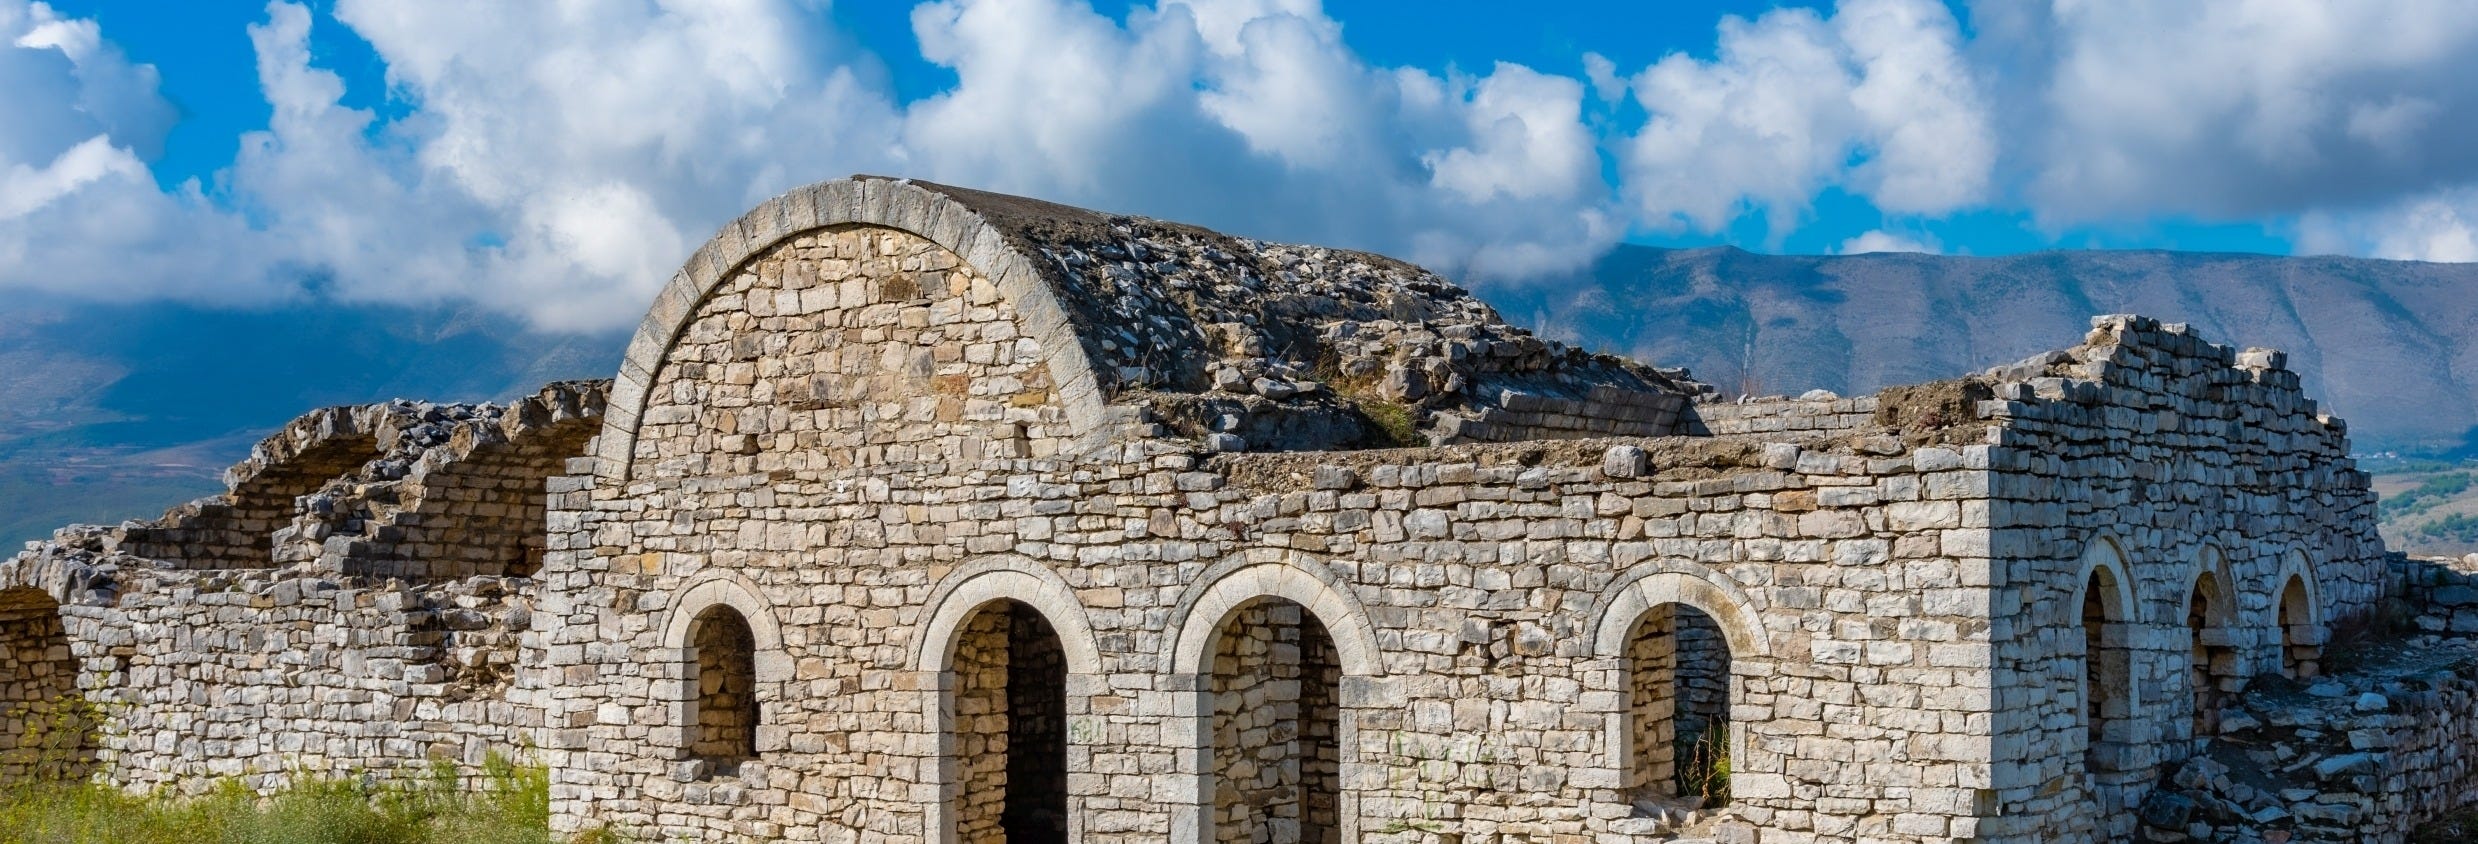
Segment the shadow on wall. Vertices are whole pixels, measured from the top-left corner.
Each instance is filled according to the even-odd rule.
[[[37,589],[20,587],[0,590],[0,783],[83,780],[93,771],[100,717],[77,690],[78,664],[66,634],[60,606],[49,594]]]

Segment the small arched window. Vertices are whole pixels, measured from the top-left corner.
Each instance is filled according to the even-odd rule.
[[[2293,576],[2284,585],[2279,599],[2278,608],[2282,647],[2282,666],[2284,675],[2293,679],[2310,679],[2318,676],[2323,631],[2315,619],[2311,594],[2303,577]]]
[[[757,729],[760,723],[760,709],[756,693],[755,639],[747,620],[734,608],[718,605],[698,615],[690,630],[691,693],[695,704],[688,739],[692,757],[710,763],[710,773],[735,774],[740,764],[757,757]]]

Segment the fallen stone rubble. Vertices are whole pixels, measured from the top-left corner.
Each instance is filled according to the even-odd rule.
[[[2478,737],[2478,652],[2478,607],[2478,554],[2458,561],[2395,560],[2395,623],[2412,632],[2393,638],[2368,636],[2352,644],[2336,673],[2300,682],[2273,676],[2256,678],[2247,692],[2220,713],[2220,730],[2197,755],[2174,768],[2138,808],[2146,842],[2204,841],[2255,844],[2397,840],[2410,833],[2412,819],[2431,819],[2478,802],[2471,775],[2478,762],[2467,750]]]

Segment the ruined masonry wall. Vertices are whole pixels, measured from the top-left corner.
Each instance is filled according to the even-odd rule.
[[[2360,764],[2344,765],[2314,802],[2331,807],[2322,812],[2323,834],[2300,839],[2334,842],[2401,839],[2421,824],[2478,804],[2478,719],[2470,716],[2478,710],[2478,658],[2471,658],[2451,667],[2416,677],[2390,690],[2388,711],[2335,713],[2316,727],[2341,736],[2380,735]],[[2350,763],[2349,754],[2337,753],[2328,758]]]
[[[436,759],[472,772],[493,752],[522,759],[529,732],[541,724],[536,711],[501,699],[528,615],[518,584],[483,578],[419,590],[337,588],[330,580],[225,574],[137,579],[114,608],[70,607],[69,634],[80,643],[81,682],[108,721],[101,735],[102,772],[108,780],[129,788],[169,786],[194,792],[223,777],[240,777],[255,787],[272,787],[294,776],[422,776]]]
[[[0,782],[17,782],[32,779],[71,779],[85,773],[92,750],[80,747],[74,737],[81,715],[76,702],[78,667],[58,604],[40,590],[22,588],[0,589]]]
[[[1792,399],[1755,400],[1743,403],[1711,402],[1695,404],[1687,413],[1686,432],[1697,435],[1730,435],[1769,434],[1794,436],[1805,434],[1841,434],[1873,429],[1879,400],[1876,396],[1816,400]]]
[[[2187,600],[2201,571],[2217,564],[2216,580],[2237,590],[2213,602],[2232,609],[2212,620],[2210,637],[2233,650],[2241,678],[2281,670],[2276,602],[2284,571],[2305,571],[2316,598],[2316,621],[2323,635],[2368,617],[2385,586],[2385,562],[2367,478],[2351,462],[2341,426],[2318,416],[2272,352],[2231,350],[2141,317],[2097,319],[2091,339],[2032,378],[2000,384],[1981,411],[2003,424],[1985,490],[1993,543],[1981,550],[2004,561],[1985,611],[2001,670],[1995,709],[2001,777],[1991,797],[2005,808],[1979,833],[1990,840],[2039,841],[2093,833],[2132,835],[2132,812],[2167,768],[2191,752],[2194,727]],[[2107,684],[2094,697],[2106,713],[2122,707],[2129,716],[2109,719],[2097,754],[2086,754],[2081,714],[2084,648],[2079,621],[2086,560],[2109,559],[2131,602],[2105,643]]]

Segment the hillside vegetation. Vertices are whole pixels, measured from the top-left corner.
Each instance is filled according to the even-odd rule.
[[[2372,460],[2368,466],[2375,470],[2374,485],[2381,498],[2381,527],[2387,543],[2393,549],[2416,554],[2451,555],[2478,553],[2478,462],[2432,460]]]

